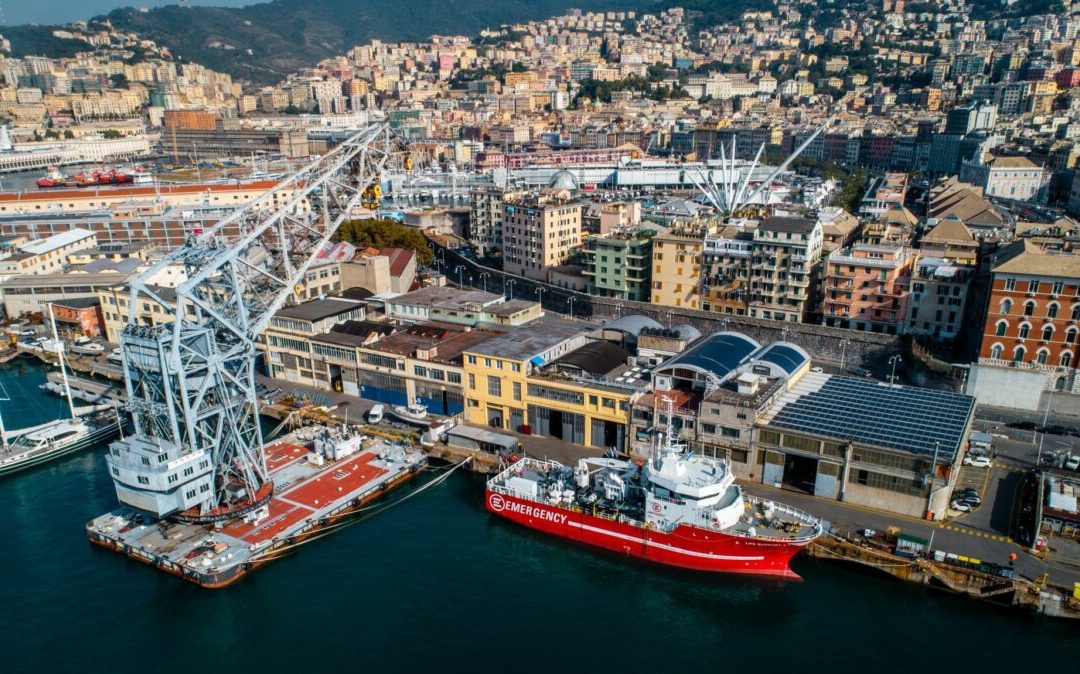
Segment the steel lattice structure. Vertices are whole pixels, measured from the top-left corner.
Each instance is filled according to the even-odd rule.
[[[686,173],[690,179],[722,217],[731,217],[743,207],[750,204],[780,176],[832,123],[834,116],[830,116],[823,125],[819,127],[802,143],[764,180],[754,188],[750,188],[750,179],[764,152],[766,144],[761,144],[752,163],[741,180],[736,179],[736,138],[732,138],[729,152],[725,152],[724,144],[720,144],[721,180],[718,184],[713,178],[712,171],[706,172],[699,170],[697,176],[690,172]]]
[[[384,168],[403,155],[400,143],[384,123],[364,129],[268,192],[209,229],[193,236],[131,282],[128,322],[121,335],[129,410],[135,422],[135,436],[114,444],[109,459],[120,500],[163,516],[175,512],[226,513],[250,506],[270,488],[259,421],[259,404],[255,384],[256,341],[271,319],[303,282],[307,271],[342,222],[351,217],[362,202],[370,208]],[[152,285],[153,280],[169,269],[181,269],[185,280],[173,290]],[[145,317],[158,311],[171,317],[172,321],[148,325]]]

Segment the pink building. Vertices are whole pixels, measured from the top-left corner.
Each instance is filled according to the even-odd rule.
[[[913,259],[905,248],[882,245],[856,244],[849,248],[840,249],[830,254],[826,265],[824,295],[824,321],[826,325],[866,331],[895,334],[904,321],[910,285],[910,278]]]

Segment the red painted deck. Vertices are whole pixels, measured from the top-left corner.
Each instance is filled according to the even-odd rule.
[[[298,522],[311,514],[313,510],[306,507],[301,507],[281,501],[275,496],[268,504],[270,513],[268,518],[256,526],[249,523],[237,522],[223,528],[222,532],[226,534],[254,544],[274,537],[287,530]]]
[[[237,521],[223,528],[223,533],[253,544],[268,540],[289,530],[302,520],[310,516],[317,510],[325,507],[335,500],[356,491],[388,471],[369,464],[378,457],[372,453],[367,453],[329,465],[298,483],[274,495],[268,504],[269,517],[257,525]],[[279,443],[266,448],[266,456],[269,472],[273,473],[304,458],[310,452],[305,447],[287,443]]]
[[[387,472],[385,469],[373,466],[369,463],[377,457],[373,454],[363,454],[344,461],[340,461],[328,467],[314,476],[280,494],[281,498],[313,508],[325,507],[330,502],[361,487]]]
[[[306,447],[289,443],[278,443],[265,448],[265,454],[268,471],[272,473],[294,462],[303,458],[309,451]]]

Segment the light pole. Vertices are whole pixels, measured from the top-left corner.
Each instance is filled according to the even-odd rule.
[[[845,370],[845,366],[846,348],[848,344],[849,340],[845,338],[841,340],[840,344],[842,348],[840,367],[840,374],[843,374]]]
[[[892,366],[890,377],[890,387],[894,385],[896,365],[903,362],[900,355],[893,355],[889,360]]]
[[[1041,427],[1041,432],[1037,456],[1036,467],[1038,468],[1041,464],[1041,458],[1048,420],[1048,416],[1050,411],[1052,398],[1054,389],[1052,384],[1048,394],[1048,398]]]
[[[459,279],[459,287],[463,286],[462,285],[462,272],[463,266],[461,265],[457,265],[455,270],[458,275]]]
[[[487,292],[486,287],[486,283],[488,275],[489,277],[489,272],[484,271],[486,272],[481,272],[479,276],[482,281],[483,285],[483,290],[485,293]]]
[[[538,297],[538,300],[542,309],[542,301],[543,293],[546,289],[542,287],[538,287],[537,289],[536,287],[536,293]]]
[[[516,282],[516,279],[510,279],[507,283],[509,290],[509,294],[507,295],[507,299],[513,299],[513,286]]]
[[[576,298],[574,295],[570,295],[568,300],[569,306],[569,315],[571,319],[574,317],[573,310],[573,304]]]

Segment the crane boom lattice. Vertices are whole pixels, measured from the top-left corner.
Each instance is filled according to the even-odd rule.
[[[162,517],[170,515],[189,521],[213,521],[237,516],[262,505],[273,492],[263,452],[255,378],[256,341],[273,316],[302,285],[307,272],[336,230],[358,207],[377,208],[380,175],[401,154],[399,142],[386,125],[374,123],[211,228],[194,235],[131,282],[128,323],[121,333],[129,411],[134,419],[136,433],[111,445],[108,461],[120,502]],[[179,274],[183,280],[173,289],[153,284],[165,273]],[[166,322],[155,323],[146,316],[167,315]]]

